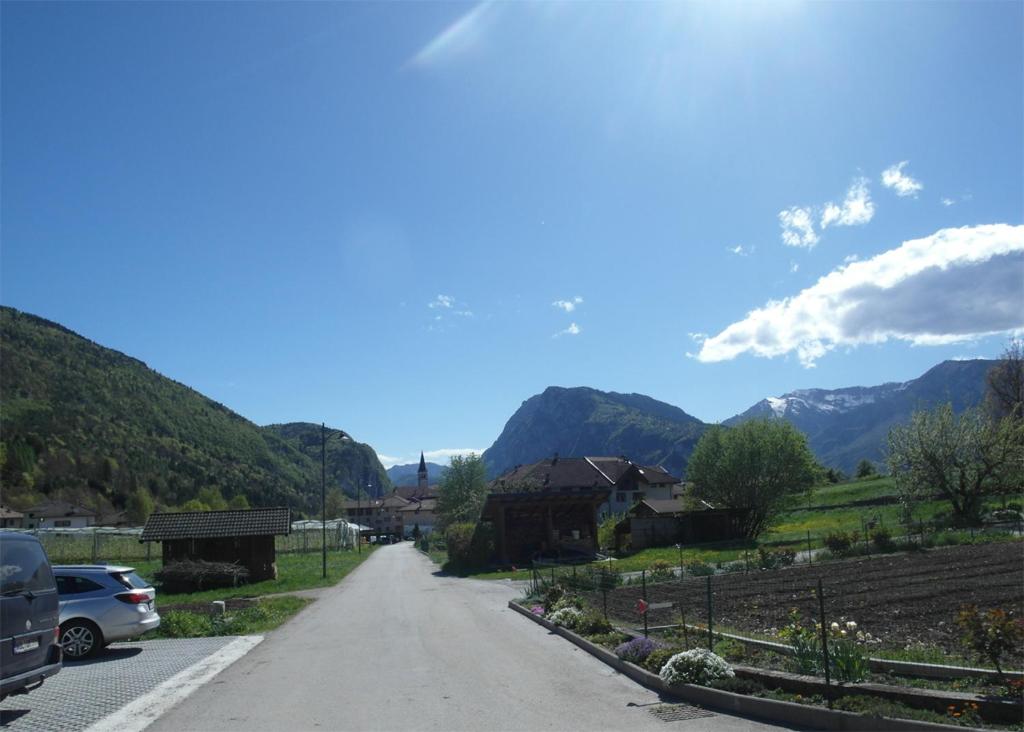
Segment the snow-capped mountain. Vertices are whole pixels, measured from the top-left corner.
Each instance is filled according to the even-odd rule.
[[[731,426],[753,418],[775,418],[786,419],[807,435],[811,449],[822,463],[851,473],[863,457],[882,465],[888,431],[893,424],[906,423],[913,411],[950,401],[957,411],[980,404],[984,396],[986,374],[995,361],[980,360],[946,361],[934,367],[920,377],[903,383],[888,383],[871,387],[852,387],[834,390],[816,389],[801,389],[776,397],[768,397],[724,423]]]

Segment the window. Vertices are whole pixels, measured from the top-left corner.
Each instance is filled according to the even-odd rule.
[[[634,502],[639,502],[645,499],[645,493],[638,491],[633,493],[633,498]]]
[[[625,492],[617,492],[615,499],[617,503],[623,503],[627,501],[627,496]]]
[[[102,586],[91,580],[82,577],[70,576],[57,576],[56,581],[59,595],[68,595],[85,593],[103,589]]]
[[[71,527],[71,520],[54,520],[54,527]]]
[[[29,591],[38,592],[52,590],[54,585],[53,578],[49,563],[40,545],[33,541],[12,540],[4,542],[2,549],[2,564],[0,564],[0,593]]]

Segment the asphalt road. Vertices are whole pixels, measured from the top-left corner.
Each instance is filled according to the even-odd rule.
[[[506,583],[439,577],[435,566],[408,542],[380,549],[357,570],[245,656],[158,719],[150,729],[171,732],[186,730],[445,730],[659,730],[713,730],[725,732],[779,728],[721,714],[667,723],[651,715],[651,706],[661,702],[657,694],[629,680],[566,641],[506,608],[520,591]]]

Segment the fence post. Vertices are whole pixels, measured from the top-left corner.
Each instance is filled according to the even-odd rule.
[[[642,572],[642,595],[645,606],[643,614],[644,624],[644,634],[645,638],[648,637],[648,616],[647,607],[646,572],[645,568]]]
[[[744,552],[745,572],[745,573],[749,573],[749,553],[746,549]]]
[[[685,618],[685,614],[682,595],[680,595],[679,605],[681,626],[683,637],[685,650],[689,650],[688,633]]]
[[[577,574],[576,565],[574,562],[572,565],[572,575],[574,583],[574,585],[577,578]]]
[[[819,618],[822,648],[822,654],[826,688],[826,698],[828,707],[832,709],[832,698],[830,682],[830,668],[828,648],[828,631],[826,623],[825,607],[822,581],[819,576],[817,584],[817,590],[819,602]]]
[[[707,574],[706,579],[707,601],[708,625],[708,650],[713,652],[713,612],[712,589],[712,576]]]
[[[92,563],[95,564],[97,563],[98,551],[99,533],[94,530],[92,533],[93,537],[92,548]]]
[[[146,560],[147,562],[151,560],[151,552],[152,542],[146,542]]]
[[[870,547],[868,539],[868,535],[867,522],[862,517],[863,531],[863,535],[865,547],[865,555],[870,554]]]
[[[812,556],[812,552],[811,537],[809,529],[807,532],[808,562],[809,564],[813,562]]]
[[[683,560],[682,545],[683,544],[679,543],[676,545],[679,553],[679,574],[680,584],[683,580],[684,573]]]

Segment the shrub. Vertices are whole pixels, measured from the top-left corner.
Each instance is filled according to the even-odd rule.
[[[676,578],[673,565],[664,560],[655,560],[648,565],[646,572],[646,581],[652,583],[656,583],[670,581]]]
[[[726,661],[709,650],[702,648],[697,648],[673,655],[660,671],[661,678],[669,685],[684,683],[699,684],[706,684],[710,681],[734,676],[734,673]]]
[[[554,624],[571,630],[575,629],[583,618],[583,612],[574,607],[564,607],[550,614],[548,618]]]
[[[653,673],[658,674],[671,657],[681,652],[678,648],[660,648],[651,652],[642,664],[645,669]]]
[[[860,535],[856,532],[832,532],[827,534],[824,540],[824,544],[833,554],[840,555],[848,553],[856,546]]]
[[[746,645],[732,638],[722,638],[716,642],[713,649],[716,654],[730,661],[738,661],[746,658]]]
[[[765,686],[759,682],[751,679],[740,678],[734,676],[711,680],[707,685],[718,690],[747,695],[755,695],[765,690]]]
[[[890,531],[882,526],[874,530],[871,535],[871,540],[876,549],[883,552],[890,551],[895,547]]]
[[[622,644],[615,648],[616,655],[621,659],[641,666],[643,663],[653,651],[664,648],[664,645],[658,641],[647,638],[635,638]]]
[[[603,635],[611,632],[615,629],[601,614],[593,610],[585,612],[576,625],[576,631],[584,636]]]
[[[460,571],[482,568],[486,566],[492,555],[494,546],[493,531],[489,524],[475,524],[467,522],[450,524],[445,530],[445,537],[450,565],[454,569]]]
[[[562,598],[564,594],[563,588],[557,584],[545,584],[540,591],[540,596],[541,602],[546,612],[551,612]]]
[[[688,573],[693,576],[706,576],[715,574],[715,569],[711,564],[698,560],[694,560],[686,563],[685,568]]]
[[[579,598],[575,596],[567,594],[563,594],[551,607],[552,612],[568,608],[572,608],[582,612],[582,604]]]
[[[818,631],[812,626],[804,625],[799,609],[793,608],[790,612],[790,622],[778,634],[794,648],[794,663],[796,672],[802,674],[813,674],[821,670],[822,660]]]
[[[999,674],[1003,675],[1002,664],[1008,655],[1016,652],[1024,643],[1024,621],[1001,609],[993,609],[984,614],[974,605],[964,605],[957,616],[956,621],[962,632],[962,642],[983,661],[991,662]]]
[[[758,547],[758,562],[761,569],[769,570],[792,565],[795,560],[796,552],[785,550],[771,551],[762,547]]]
[[[249,572],[247,568],[232,563],[184,560],[166,565],[154,573],[154,577],[161,585],[162,593],[187,593],[222,587],[235,587],[248,582]]]
[[[830,630],[829,655],[830,665],[836,678],[841,681],[848,682],[859,682],[865,679],[869,671],[868,658],[864,648],[864,643],[871,638],[858,630],[856,623],[851,620],[843,624],[832,622]]]

